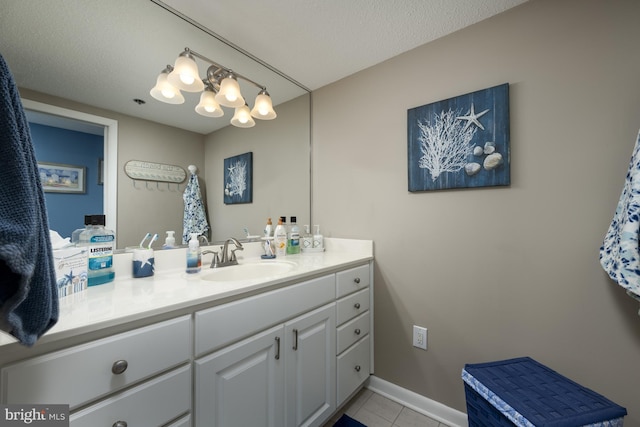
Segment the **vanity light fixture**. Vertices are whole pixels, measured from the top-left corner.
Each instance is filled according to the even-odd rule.
[[[174,66],[168,65],[157,78],[156,85],[151,89],[150,94],[153,98],[166,103],[175,104],[182,104],[185,100],[180,90],[191,92],[201,92],[200,101],[194,109],[198,114],[209,117],[220,117],[224,115],[222,106],[236,109],[231,121],[232,125],[245,128],[255,126],[254,118],[265,120],[271,120],[277,117],[273,107],[271,98],[265,87],[211,60],[192,50],[185,48],[176,61]],[[244,80],[260,89],[254,103],[254,108],[250,110],[240,90],[238,79]],[[210,64],[204,79],[200,78],[196,58]]]

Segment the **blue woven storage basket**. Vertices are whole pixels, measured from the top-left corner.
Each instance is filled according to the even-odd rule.
[[[622,426],[624,417],[627,413],[626,409],[612,402],[599,394],[576,383],[528,357],[478,364],[466,364],[462,374],[465,385],[469,426],[507,426],[566,427],[591,426]]]

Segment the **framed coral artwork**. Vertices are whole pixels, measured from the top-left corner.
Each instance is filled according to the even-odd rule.
[[[509,108],[509,84],[497,86],[414,108],[408,110],[408,190],[414,192],[446,189],[510,185]]]
[[[252,203],[252,152],[242,154],[224,159],[224,204],[231,204]]]

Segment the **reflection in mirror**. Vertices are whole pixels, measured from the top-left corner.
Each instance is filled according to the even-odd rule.
[[[242,237],[244,227],[252,234],[260,234],[267,217],[297,215],[299,224],[310,222],[310,139],[309,124],[310,98],[307,91],[240,51],[223,43],[152,2],[120,0],[106,2],[95,0],[67,0],[63,3],[24,0],[6,4],[0,17],[0,37],[3,41],[2,54],[9,65],[25,100],[92,116],[80,120],[109,127],[104,121],[115,125],[105,141],[105,187],[104,204],[109,228],[116,230],[118,248],[137,245],[146,232],[159,232],[161,244],[166,231],[173,230],[180,236],[182,227],[184,184],[166,187],[137,182],[126,176],[122,167],[127,161],[137,160],[178,165],[185,169],[191,164],[196,165],[211,227],[211,240],[216,241],[232,236]],[[276,120],[258,123],[252,129],[237,129],[228,125],[230,111],[226,111],[224,120],[203,117],[195,113],[198,94],[185,94],[185,104],[178,107],[157,102],[148,94],[158,74],[186,45],[267,85],[278,115]],[[224,205],[223,159],[247,152],[253,152],[253,203]],[[148,101],[142,105],[132,102],[133,97]],[[79,223],[85,214],[97,212],[78,212]]]
[[[86,141],[97,141],[99,154],[90,159],[91,169],[84,164],[79,165],[87,169],[86,180],[92,179],[100,187],[85,183],[85,187],[94,190],[87,190],[85,194],[45,194],[50,227],[67,238],[74,229],[82,227],[82,222],[75,225],[72,221],[85,214],[102,213],[106,215],[106,227],[115,230],[117,202],[117,122],[110,119],[29,100],[23,99],[23,104],[30,126],[38,162],[61,160],[57,163],[79,163],[68,159],[74,157],[82,159],[85,155],[76,153],[53,153],[44,146],[56,143],[55,133],[59,134],[61,138],[70,139],[70,134],[61,132],[71,132],[71,137],[78,136]],[[101,200],[96,201],[92,191],[99,191]],[[85,209],[81,214],[74,214],[79,205]],[[103,164],[97,163],[100,157]]]

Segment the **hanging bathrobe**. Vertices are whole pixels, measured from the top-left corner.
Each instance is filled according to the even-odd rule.
[[[46,208],[35,156],[29,129],[17,88],[4,58],[0,55],[0,281],[0,330],[10,333],[23,344],[30,346],[57,322],[59,306]]]
[[[197,176],[195,172],[191,172],[190,178],[183,194],[184,206],[183,231],[182,243],[187,244],[191,233],[196,233],[199,235],[203,235],[208,232],[209,226],[207,221],[205,209],[202,201],[200,189]]]
[[[640,225],[640,131],[634,149],[622,193],[612,221],[600,250],[600,263],[609,276],[621,286],[626,289],[629,295],[640,300],[640,253],[639,249]]]

